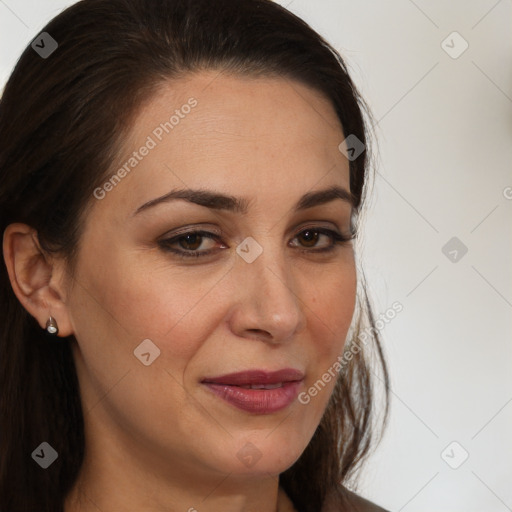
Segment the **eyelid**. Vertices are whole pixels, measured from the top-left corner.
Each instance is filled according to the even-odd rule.
[[[199,254],[209,254],[217,249],[209,249],[200,251],[194,250],[196,251],[181,249],[175,251],[168,246],[178,243],[179,239],[189,235],[197,235],[202,238],[206,238],[217,241],[219,243],[225,248],[230,248],[222,242],[221,237],[222,235],[199,228],[195,229],[190,227],[187,229],[183,229],[178,232],[172,233],[172,235],[160,238],[157,242],[160,246],[166,248],[168,251],[176,253]]]
[[[174,231],[168,232],[160,237],[161,240],[165,240],[189,234],[192,234],[200,232],[210,233],[213,235],[220,237],[222,236],[222,231],[214,226],[205,227],[204,224],[191,224],[178,229]]]
[[[214,235],[219,238],[225,236],[222,230],[210,225],[206,228],[203,223],[198,223],[185,226],[171,232],[168,232],[160,237],[157,241],[166,241],[190,234],[204,234],[205,237],[214,238],[214,237],[208,235]],[[317,221],[310,221],[304,224],[299,224],[299,226],[294,226],[290,231],[290,235],[296,236],[305,230],[310,229],[320,229],[324,228],[335,232],[341,236],[347,237],[355,234],[355,229],[353,229],[353,223],[350,224],[349,230],[345,232],[339,228],[337,224],[330,221],[325,221],[319,220]],[[332,229],[333,223],[336,229]],[[324,226],[324,224],[329,224],[329,226]]]
[[[168,252],[174,253],[177,257],[185,259],[206,257],[214,253],[217,253],[219,248],[199,251],[198,250],[172,249],[171,245],[178,243],[179,239],[188,235],[197,235],[203,238],[208,238],[219,241],[226,248],[230,248],[222,243],[221,234],[207,231],[203,228],[199,227],[193,227],[189,225],[174,232],[169,236],[161,238],[158,243],[162,249]],[[302,252],[314,254],[326,254],[335,250],[337,247],[348,243],[355,238],[355,232],[343,233],[336,225],[336,230],[331,227],[322,226],[319,221],[306,224],[294,229],[294,234],[292,241],[296,239],[299,235],[309,230],[317,232],[331,238],[331,245],[322,248],[294,246]]]
[[[310,229],[326,229],[337,232],[338,234],[343,235],[343,232],[339,228],[337,224],[330,221],[318,221],[310,221],[295,227],[291,232],[296,233],[295,236],[305,230]]]

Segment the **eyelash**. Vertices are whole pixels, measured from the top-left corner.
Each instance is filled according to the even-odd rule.
[[[172,238],[160,240],[158,243],[163,250],[174,253],[181,258],[197,258],[213,254],[217,250],[213,249],[203,251],[191,250],[178,250],[170,248],[169,246],[179,242],[179,240],[189,235],[197,235],[201,237],[209,238],[220,242],[220,236],[203,230],[196,230],[183,233]],[[332,239],[332,244],[328,247],[320,249],[310,249],[304,248],[302,252],[317,253],[327,253],[331,252],[335,249],[337,244],[343,245],[354,239],[356,234],[353,233],[349,236],[341,235],[335,231],[326,228],[316,227],[309,227],[300,231],[295,238],[304,233],[310,231],[328,236]]]

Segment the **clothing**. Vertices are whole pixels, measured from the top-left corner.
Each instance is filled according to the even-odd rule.
[[[328,495],[320,512],[389,512],[389,511],[359,496],[343,487],[340,487],[340,491],[346,496],[347,506],[342,509],[341,510],[335,498],[335,491]]]
[[[333,493],[327,497],[323,506],[320,512],[390,512],[385,509],[365,499],[350,491],[344,489],[349,503],[345,510],[341,510],[337,504]],[[278,512],[301,512],[296,509],[290,499],[281,487],[279,487],[278,498]]]

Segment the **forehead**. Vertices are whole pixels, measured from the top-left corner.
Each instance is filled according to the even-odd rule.
[[[244,196],[255,196],[260,191],[279,200],[288,195],[293,199],[318,184],[317,189],[339,184],[350,190],[348,161],[337,148],[345,137],[331,102],[320,93],[300,83],[279,77],[255,77],[227,75],[218,71],[210,71],[193,74],[164,83],[153,97],[147,101],[136,117],[126,140],[118,167],[128,162],[122,183],[116,185],[115,195],[119,199],[127,195],[126,202],[141,202],[172,188],[210,188]]]
[[[212,147],[225,142],[244,150],[246,145],[252,148],[264,143],[267,150],[279,149],[281,154],[286,151],[282,141],[293,143],[297,146],[305,144],[310,152],[333,151],[344,138],[339,120],[330,101],[319,92],[298,82],[282,77],[256,77],[241,75],[228,75],[219,71],[204,71],[164,83],[139,113],[132,127],[132,138],[139,141],[149,134],[153,134],[165,144],[172,145],[178,137],[181,144],[205,144]]]

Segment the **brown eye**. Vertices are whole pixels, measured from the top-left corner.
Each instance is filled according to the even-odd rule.
[[[194,250],[198,249],[201,245],[203,237],[197,233],[194,233],[185,235],[179,237],[179,244],[182,248],[190,250]]]
[[[349,243],[354,237],[354,235],[347,236],[326,228],[320,227],[316,228],[307,228],[297,234],[292,245],[300,249],[307,250],[311,253],[326,253],[335,250],[337,245],[343,245]],[[327,240],[327,244],[321,242],[321,237],[326,238]]]
[[[204,247],[204,243],[208,241],[220,243],[220,239],[218,235],[205,231],[193,231],[170,238],[161,240],[158,243],[162,249],[184,257],[196,257],[207,256],[213,253],[215,249],[215,244]]]
[[[316,244],[318,240],[319,234],[319,232],[314,230],[305,230],[297,237],[306,242],[302,244],[307,247],[314,247]]]

